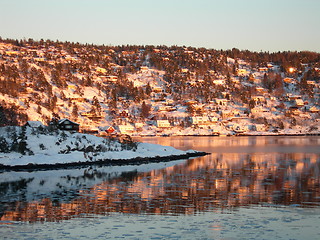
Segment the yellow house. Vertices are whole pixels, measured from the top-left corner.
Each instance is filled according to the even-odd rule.
[[[171,125],[168,120],[157,120],[156,125],[158,126],[156,127],[163,128],[167,128],[171,127]]]

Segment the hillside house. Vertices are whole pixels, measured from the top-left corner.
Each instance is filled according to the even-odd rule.
[[[128,118],[129,116],[129,111],[127,110],[123,110],[119,113],[119,117],[124,118]]]
[[[80,97],[70,97],[68,98],[70,101],[81,102],[85,102],[88,100],[86,98]]]
[[[23,126],[34,128],[44,127],[43,123],[40,121],[27,121],[27,123]]]
[[[174,111],[177,109],[175,107],[169,106],[165,106],[162,105],[158,106],[158,111],[161,112],[169,112]]]
[[[135,126],[136,130],[141,131],[142,131],[143,128],[145,124],[141,122],[137,122],[136,124],[135,122]]]
[[[191,117],[191,123],[195,125],[205,125],[209,123],[210,123],[209,117],[207,116],[193,116],[195,117]]]
[[[93,115],[89,117],[89,116],[87,117],[91,120],[96,122],[99,121],[100,121],[104,119],[104,116],[99,114],[93,114]]]
[[[295,99],[293,102],[294,106],[299,107],[303,107],[305,104],[303,100],[301,99]]]
[[[101,74],[106,74],[107,72],[108,71],[104,68],[98,67],[96,69],[96,73]]]
[[[77,88],[77,86],[73,84],[70,84],[67,86],[69,90],[76,90]]]
[[[153,88],[152,86],[152,91],[156,93],[162,93],[163,92],[163,88],[159,86],[154,86]]]
[[[236,84],[240,84],[240,80],[236,78],[231,78],[231,81]]]
[[[133,133],[135,129],[133,125],[129,124],[126,124],[122,125],[118,125],[119,132],[122,134],[127,134],[129,135]]]
[[[171,125],[168,120],[157,120],[156,122],[156,126],[159,128],[170,128],[171,126]]]
[[[228,124],[230,125],[227,125],[227,129],[233,131],[237,134],[242,133],[249,131],[249,127],[250,126],[246,125],[232,124]]]
[[[249,71],[248,73],[247,69],[237,69],[237,75],[241,76],[245,76],[248,75]]]
[[[248,120],[249,119],[247,115],[243,114],[241,114],[230,118],[231,123],[232,122],[236,122],[239,123],[245,120]]]
[[[267,68],[271,69],[274,68],[274,65],[270,63],[268,63],[267,66]]]
[[[223,79],[215,79],[217,80],[213,80],[213,83],[216,85],[225,85],[226,83],[227,82]]]
[[[160,112],[166,112],[167,111],[167,107],[169,106],[158,105],[160,106],[157,106],[157,110]]]
[[[293,83],[295,83],[295,80],[292,78],[284,78],[283,81],[288,84]]]
[[[319,113],[320,111],[318,107],[314,106],[313,106],[309,108],[309,112],[314,113]]]
[[[307,81],[306,81],[308,85],[310,85],[314,87],[318,86],[317,85],[315,81],[309,80]]]
[[[255,95],[257,96],[253,96],[250,98],[256,102],[265,102],[265,97],[263,96],[259,96]]]
[[[204,104],[194,104],[193,107],[194,111],[198,112],[196,113],[200,113],[204,112]]]
[[[299,116],[300,115],[303,113],[299,110],[299,108],[295,106],[291,106],[287,112],[287,113]]]
[[[110,134],[115,133],[116,129],[112,126],[106,126],[105,128],[105,132],[108,134]]]
[[[257,87],[255,88],[257,93],[264,94],[262,93],[267,93],[267,90],[265,88],[261,87]]]
[[[302,99],[302,96],[301,95],[297,95],[287,94],[286,97],[288,101],[293,101],[297,99]]]
[[[223,106],[227,106],[229,101],[228,99],[217,99],[219,98],[215,99],[215,103],[218,105]]]
[[[228,110],[223,110],[221,113],[222,120],[223,118],[224,120],[234,116],[233,112]]]
[[[146,72],[150,69],[146,66],[141,66],[140,69],[141,72],[144,73],[142,72]]]
[[[260,67],[258,70],[260,71],[258,72],[267,73],[269,69],[267,68],[269,67]]]
[[[79,131],[80,124],[74,122],[68,119],[62,119],[58,121],[58,129],[62,130],[73,131]]]
[[[210,117],[210,121],[213,123],[219,122],[218,121],[218,117]]]
[[[263,107],[254,107],[256,108],[252,108],[251,111],[252,114],[263,113],[268,113],[271,111],[267,108]]]
[[[117,76],[109,75],[110,76],[105,76],[105,80],[108,82],[117,82],[118,78]]]

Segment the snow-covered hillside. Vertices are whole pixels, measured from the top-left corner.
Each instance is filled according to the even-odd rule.
[[[41,122],[47,124],[53,118],[66,118],[79,123],[81,132],[102,133],[111,126],[119,133],[135,136],[156,135],[219,135],[258,134],[318,134],[320,130],[320,54],[307,52],[259,53],[234,49],[226,51],[189,47],[143,46],[105,46],[83,45],[77,43],[23,40],[19,41],[1,40],[0,45],[0,126],[25,124],[28,120]]]

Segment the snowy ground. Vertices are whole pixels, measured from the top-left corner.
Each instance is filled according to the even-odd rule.
[[[0,134],[4,137],[9,149],[13,144],[15,138],[19,144],[23,135],[26,142],[26,146],[23,154],[15,151],[5,152],[0,152],[0,164],[12,166],[18,165],[39,164],[51,164],[62,163],[83,162],[103,160],[132,159],[139,157],[144,158],[151,158],[183,155],[187,153],[193,153],[196,151],[181,151],[169,146],[164,146],[146,143],[136,143],[133,148],[128,145],[87,134],[76,133],[72,134],[67,132],[59,132],[51,134],[43,134],[35,132],[28,127],[24,136],[19,127],[8,129],[0,128]],[[11,137],[16,133],[17,137]]]

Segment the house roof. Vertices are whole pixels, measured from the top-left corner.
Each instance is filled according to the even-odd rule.
[[[62,124],[70,122],[72,124],[77,125],[81,125],[79,124],[74,122],[66,118],[59,120],[58,123],[59,125]]]
[[[27,121],[26,125],[30,126],[31,127],[36,128],[42,126],[44,126],[42,122],[40,121]]]

